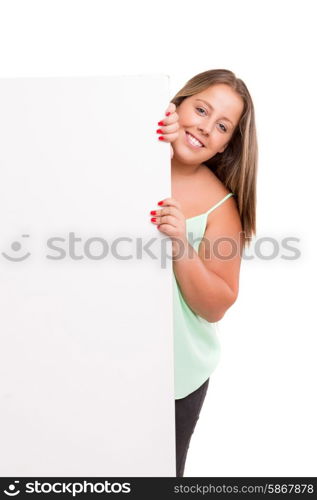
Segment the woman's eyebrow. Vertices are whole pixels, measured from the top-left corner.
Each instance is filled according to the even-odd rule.
[[[212,110],[214,109],[209,102],[203,99],[194,99],[197,101],[201,101],[203,102]],[[233,124],[230,119],[226,117],[222,117],[222,119],[223,119],[230,122],[233,128]]]

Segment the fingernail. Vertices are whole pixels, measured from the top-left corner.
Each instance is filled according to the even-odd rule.
[[[153,222],[156,222],[156,218],[151,218],[152,223]]]
[[[159,127],[160,126],[164,126],[164,122],[163,121],[159,121],[161,122],[158,122]]]
[[[158,205],[162,205],[163,203],[163,201],[159,201],[158,204]]]
[[[163,131],[161,129],[157,129],[156,132],[162,134],[163,134]]]
[[[156,215],[156,210],[155,212],[154,210],[149,213],[152,215]]]
[[[158,139],[162,141],[164,140],[164,137],[162,136],[161,135]]]
[[[168,116],[172,113],[169,112],[166,112],[165,115]]]

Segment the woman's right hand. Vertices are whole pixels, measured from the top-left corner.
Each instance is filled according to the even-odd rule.
[[[160,127],[156,132],[160,135],[158,140],[171,143],[171,158],[173,158],[174,151],[173,150],[172,144],[178,137],[179,124],[178,122],[179,118],[176,112],[176,105],[170,101],[168,108],[166,109],[165,116],[158,124]]]

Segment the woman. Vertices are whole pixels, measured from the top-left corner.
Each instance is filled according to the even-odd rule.
[[[191,78],[172,100],[158,129],[159,139],[171,143],[171,154],[172,196],[159,202],[161,208],[150,212],[153,224],[172,240],[174,281],[174,346],[175,368],[175,397],[177,476],[182,478],[190,439],[195,427],[207,390],[210,376],[219,361],[220,346],[217,335],[217,323],[236,300],[238,295],[241,255],[245,246],[256,231],[256,213],[257,142],[253,102],[246,85],[229,70],[220,69],[206,71]]]

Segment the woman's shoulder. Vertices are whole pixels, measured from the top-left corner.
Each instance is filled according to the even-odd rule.
[[[224,229],[229,233],[241,232],[242,228],[241,221],[236,200],[234,196],[230,196],[223,203],[214,210],[212,210],[209,214],[207,222],[207,228],[211,225]],[[211,208],[224,198],[231,192],[211,170],[207,166],[204,172],[206,189],[208,190],[210,198],[210,208]]]

